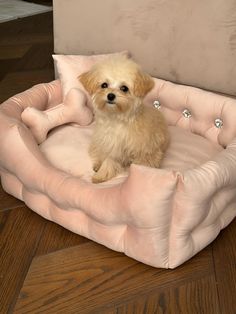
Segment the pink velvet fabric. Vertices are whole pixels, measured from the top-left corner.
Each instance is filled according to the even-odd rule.
[[[155,87],[145,99],[146,105],[152,105],[157,98],[160,102],[162,111],[167,118],[172,136],[172,143],[160,170],[131,164],[129,172],[104,184],[95,185],[90,182],[91,166],[88,158],[75,175],[76,164],[70,169],[63,169],[63,164],[52,156],[60,156],[61,150],[57,151],[60,138],[65,140],[73,134],[74,139],[79,137],[78,141],[83,157],[86,152],[93,125],[83,126],[67,125],[53,131],[39,147],[31,132],[21,120],[23,110],[30,106],[43,111],[61,104],[63,97],[60,82],[56,81],[46,84],[41,84],[11,98],[0,106],[0,171],[3,188],[9,193],[22,200],[33,210],[47,219],[51,220],[78,234],[85,236],[110,248],[121,252],[144,263],[157,267],[174,268],[186,261],[216,238],[222,228],[226,227],[236,215],[236,100],[190,87],[176,85],[165,81],[155,79]],[[214,122],[219,117],[223,122],[222,128],[217,128]],[[191,113],[191,117],[187,118],[182,113],[187,108]],[[80,156],[77,168],[84,158]],[[84,168],[88,173],[81,173]]]

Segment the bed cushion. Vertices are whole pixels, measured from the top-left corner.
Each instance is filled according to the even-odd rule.
[[[53,166],[81,179],[91,183],[91,178],[93,174],[91,158],[88,153],[88,149],[94,127],[94,123],[93,123],[86,127],[82,127],[76,124],[61,126],[53,130],[46,139],[40,146],[41,150]],[[196,135],[176,126],[170,126],[169,129],[171,138],[170,145],[164,158],[161,168],[171,170],[184,172],[189,169],[195,168],[200,165],[208,161],[223,149],[220,145],[215,144],[204,138],[198,135]],[[124,172],[115,178],[103,183],[104,186],[111,186],[124,181],[128,177],[128,172]]]

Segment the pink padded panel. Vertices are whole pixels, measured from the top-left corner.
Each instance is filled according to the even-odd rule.
[[[146,98],[147,105],[151,105],[157,97],[161,103],[161,109],[166,115],[170,125],[180,127],[187,131],[199,134],[212,142],[208,145],[215,145],[216,155],[200,165],[178,171],[171,169],[155,169],[142,166],[132,165],[127,177],[111,185],[95,185],[56,168],[45,158],[28,128],[21,121],[21,114],[28,105],[43,110],[57,105],[63,100],[59,81],[39,85],[6,101],[0,108],[0,168],[2,184],[5,190],[23,201],[31,208],[44,217],[62,225],[72,231],[78,233],[143,262],[156,267],[175,268],[207,245],[219,234],[220,230],[229,224],[236,215],[236,126],[232,119],[236,113],[236,102],[229,98],[212,94],[194,88],[180,86],[156,79],[156,86]],[[215,118],[221,118],[224,124],[220,130],[214,126]],[[191,111],[191,118],[183,117],[182,111],[187,108]],[[226,147],[223,151],[218,144]]]

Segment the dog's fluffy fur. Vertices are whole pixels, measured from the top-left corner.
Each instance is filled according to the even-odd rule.
[[[93,168],[95,173],[92,179],[94,183],[102,182],[110,179],[120,173],[132,163],[154,167],[159,167],[169,140],[167,125],[162,115],[157,109],[143,105],[142,98],[154,87],[154,81],[149,75],[141,71],[140,67],[133,60],[123,57],[112,57],[93,66],[90,71],[82,74],[79,79],[85,88],[92,97],[95,116],[95,129],[89,151],[93,161]]]

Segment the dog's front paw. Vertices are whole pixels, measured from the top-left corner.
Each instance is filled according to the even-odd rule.
[[[107,180],[107,178],[100,175],[99,173],[95,173],[92,178],[92,182],[98,184],[96,183],[101,183]]]
[[[121,172],[123,168],[121,166],[119,163],[109,158],[107,158],[101,165],[99,168],[99,170],[93,175],[92,180],[93,183],[99,183],[110,180],[111,179]]]
[[[94,172],[98,172],[98,171],[100,168],[101,167],[101,163],[99,162],[95,163],[93,165],[93,170]]]

